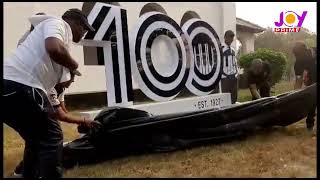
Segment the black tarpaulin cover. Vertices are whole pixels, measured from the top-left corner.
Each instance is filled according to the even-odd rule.
[[[85,134],[84,136],[64,145],[63,157],[65,168],[71,167],[76,164],[97,163],[109,159],[130,154],[154,152],[166,152],[189,147],[206,143],[211,143],[228,139],[242,135],[258,127],[285,126],[289,125],[303,119],[311,109],[315,109],[316,103],[316,84],[301,90],[295,91],[238,105],[234,104],[230,106],[217,110],[209,110],[198,112],[163,115],[154,116],[144,111],[127,108],[116,107],[104,109],[95,117],[94,121],[100,123],[95,123],[93,127],[89,129],[78,127],[78,131]]]

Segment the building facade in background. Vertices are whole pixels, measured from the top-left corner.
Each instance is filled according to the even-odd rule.
[[[50,15],[61,16],[67,9],[74,8],[82,9],[84,4],[81,2],[4,2],[4,59],[16,48],[18,40],[29,27],[28,17],[39,12],[44,12]],[[158,4],[166,11],[167,15],[179,24],[180,24],[185,13],[189,11],[196,13],[204,21],[210,24],[218,34],[221,42],[225,41],[223,38],[225,30],[231,30],[236,31],[235,3],[225,2],[174,2],[159,2]],[[83,45],[75,44],[71,48],[71,53],[79,63],[79,70],[82,72],[83,76],[77,78],[74,84],[67,90],[66,94],[68,95],[106,92],[106,78],[104,65],[100,65],[98,57],[96,62],[92,60],[92,56],[97,57],[100,53],[91,48],[85,48]],[[138,20],[143,8],[146,10],[151,3],[143,2],[120,2],[113,4],[118,5],[122,8],[127,10],[127,22],[129,35]],[[138,83],[133,79],[133,89],[138,89]],[[232,45],[235,47],[235,41]]]

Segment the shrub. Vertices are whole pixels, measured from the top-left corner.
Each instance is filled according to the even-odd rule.
[[[261,60],[269,62],[269,63],[271,67],[272,78],[272,82],[273,84],[278,82],[281,80],[282,76],[285,71],[287,60],[287,58],[284,53],[280,52],[278,52],[268,49],[261,48],[254,52],[243,55],[240,57],[240,61],[239,62],[241,67],[244,68],[244,71],[247,72],[252,60],[258,58],[262,59]]]

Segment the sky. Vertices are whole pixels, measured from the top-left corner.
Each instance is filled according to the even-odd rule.
[[[305,11],[308,11],[304,21],[302,27],[306,28],[315,33],[317,29],[317,13],[316,2],[236,2],[236,16],[245,20],[249,21],[258,25],[265,28],[270,27],[275,28],[274,21],[278,22],[280,18],[280,12],[293,11],[300,15]]]

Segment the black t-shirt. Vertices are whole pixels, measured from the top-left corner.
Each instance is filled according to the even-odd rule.
[[[256,84],[258,87],[260,83],[261,84],[265,83],[267,81],[271,83],[271,68],[269,64],[269,63],[262,61],[263,65],[262,72],[256,75],[250,70],[247,73],[247,80],[249,85],[252,84]]]
[[[303,72],[305,68],[305,63],[306,57],[296,57],[296,61],[294,65],[294,69],[296,77],[297,76],[302,76],[303,74]]]

